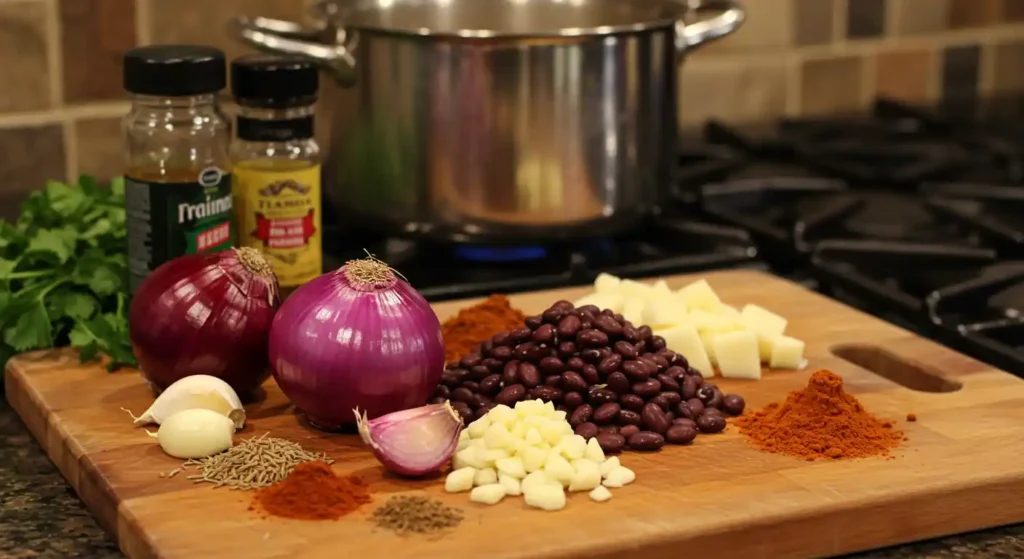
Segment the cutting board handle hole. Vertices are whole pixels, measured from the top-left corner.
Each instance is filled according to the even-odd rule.
[[[837,357],[852,364],[876,374],[911,390],[930,393],[945,393],[956,392],[962,388],[962,383],[944,377],[940,371],[932,366],[904,358],[880,347],[868,344],[841,344],[830,347],[830,352]]]

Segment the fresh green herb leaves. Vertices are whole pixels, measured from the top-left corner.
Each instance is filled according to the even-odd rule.
[[[70,345],[79,348],[82,361],[94,359],[101,351],[113,358],[109,368],[135,364],[128,336],[127,318],[128,298],[124,195],[124,182],[116,179],[108,188],[100,186],[93,178],[82,176],[77,185],[50,181],[43,189],[32,193],[24,203],[16,223],[0,222],[0,369],[13,354],[29,350]]]

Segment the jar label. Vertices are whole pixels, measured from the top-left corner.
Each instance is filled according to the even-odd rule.
[[[177,183],[160,183],[125,177],[126,221],[128,244],[130,286],[133,294],[147,276],[163,263],[183,255],[224,250],[234,245],[235,238],[233,222],[234,214],[230,175],[212,166],[200,172],[195,182]]]
[[[293,162],[255,161],[238,163],[234,169],[234,185],[241,245],[259,249],[270,261],[282,287],[298,287],[322,274],[321,204],[320,192],[321,166],[313,163],[293,168]],[[275,164],[287,164],[287,168],[275,167]]]

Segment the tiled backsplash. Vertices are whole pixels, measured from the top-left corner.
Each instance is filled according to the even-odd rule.
[[[693,53],[680,73],[680,125],[690,127],[712,116],[729,121],[758,121],[783,115],[824,114],[858,109],[880,94],[915,102],[969,102],[980,97],[1022,93],[1024,84],[1024,0],[747,0],[748,24],[737,34]],[[47,178],[71,177],[84,172],[106,179],[121,172],[120,118],[128,109],[121,89],[120,54],[134,45],[167,42],[195,42],[219,45],[232,57],[247,50],[225,36],[227,19],[239,13],[302,20],[312,0],[0,0],[0,168],[0,217],[12,217],[25,193],[42,185]]]

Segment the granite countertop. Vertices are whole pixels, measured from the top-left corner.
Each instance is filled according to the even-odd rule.
[[[56,558],[123,559],[116,543],[105,534],[9,406],[4,398],[0,397],[0,558],[9,559],[36,558]],[[1024,524],[859,554],[852,557],[896,559],[906,557],[991,558],[1024,557]]]

